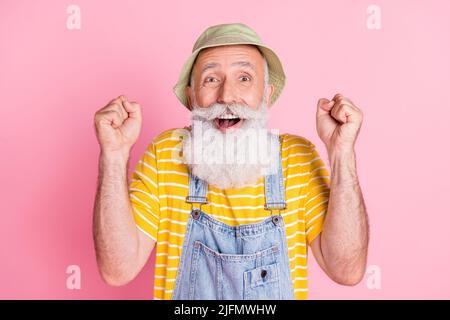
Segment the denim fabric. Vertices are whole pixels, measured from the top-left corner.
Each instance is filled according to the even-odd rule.
[[[247,300],[274,299],[272,300],[295,299],[290,270],[286,235],[283,217],[279,214],[271,214],[273,209],[283,210],[286,206],[284,195],[284,184],[281,163],[281,148],[278,136],[272,135],[277,142],[278,147],[276,172],[265,176],[265,185],[266,209],[271,212],[263,221],[256,223],[232,226],[213,218],[199,208],[193,208],[188,219],[172,300],[192,300],[203,299],[226,300],[230,299]],[[207,184],[190,173],[189,178],[189,194],[186,202],[193,203],[206,203]]]

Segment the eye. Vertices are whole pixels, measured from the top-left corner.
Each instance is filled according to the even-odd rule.
[[[240,79],[245,82],[246,82],[251,80],[250,77],[246,76],[242,76],[238,79]]]
[[[215,78],[211,77],[207,77],[206,79],[205,77],[205,82],[214,82],[219,81]]]

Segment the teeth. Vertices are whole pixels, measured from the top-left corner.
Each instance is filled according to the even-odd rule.
[[[235,115],[223,115],[218,118],[220,119],[238,119],[239,117]]]

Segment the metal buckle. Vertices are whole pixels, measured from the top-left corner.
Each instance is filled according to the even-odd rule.
[[[267,206],[267,202],[264,206],[264,207],[265,210],[269,210],[271,213],[270,215],[272,215],[272,212],[274,210],[278,210],[278,213],[281,214],[281,210],[285,210],[286,208],[287,207],[285,202],[281,202],[277,203],[270,203],[272,204],[281,205],[277,207],[272,207],[270,208]]]
[[[205,203],[199,203],[199,207],[198,208],[194,208],[194,203],[196,202],[190,202],[191,204],[191,212],[194,210],[198,210],[202,211],[202,205],[207,204],[207,202]]]
[[[198,196],[188,196],[190,195],[186,196],[186,202],[191,203],[208,203],[207,198],[208,197]],[[202,200],[205,199],[205,202],[199,201],[196,200]]]

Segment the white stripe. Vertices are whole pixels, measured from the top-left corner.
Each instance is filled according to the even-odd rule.
[[[293,202],[306,197],[306,195],[303,195],[293,198],[287,200],[286,202],[288,203]]]
[[[211,214],[208,214],[211,216],[217,219],[220,219],[234,221],[262,221],[268,217],[266,216],[262,217],[250,218],[246,218],[228,217]]]
[[[170,293],[174,291],[172,290],[166,290],[164,287],[154,286],[154,289],[158,290],[162,290],[166,292],[164,293]]]
[[[192,211],[190,210],[186,210],[177,208],[169,207],[162,207],[161,206],[160,211],[166,211],[170,210],[175,212],[188,213],[188,214]]]
[[[152,209],[147,203],[139,199],[139,198],[132,194],[130,194],[130,197],[143,204],[147,207],[149,212],[153,214]],[[157,216],[155,215],[154,215],[155,217]]]
[[[156,276],[155,274],[155,278],[162,279],[166,279],[165,282],[172,282],[176,280],[177,279],[167,279],[167,277],[165,276]]]
[[[282,168],[283,173],[284,172],[290,168],[292,167],[303,166],[308,164],[298,163],[296,164],[292,164]]]
[[[312,231],[316,226],[317,225],[315,225],[311,226],[307,231],[306,234],[309,234],[311,230]]]
[[[311,171],[311,173],[317,170],[326,169],[328,170],[328,167],[326,166],[321,166],[319,167],[318,167]]]
[[[295,136],[289,135],[291,136],[286,136],[286,139],[285,137],[284,142],[287,142],[293,140],[299,140],[300,138],[299,136]]]
[[[182,149],[180,148],[161,148],[163,149],[158,149],[157,152],[172,151],[182,151]]]
[[[162,219],[160,221],[160,226],[163,222],[168,221],[170,221],[171,224],[174,224],[185,225],[188,223],[186,222],[181,222],[167,218]]]
[[[156,242],[157,240],[151,235],[144,230],[136,224],[136,227],[142,232],[149,237],[154,241]]]
[[[303,280],[308,280],[308,278],[306,277],[296,277],[292,280],[296,281]]]
[[[282,151],[287,150],[291,148],[296,146],[300,146],[310,148],[310,146],[305,144],[293,144],[287,147],[283,147],[282,150],[284,150]]]
[[[328,199],[325,200],[317,204],[305,213],[305,217],[310,214],[313,210],[323,204],[328,202]]]
[[[291,270],[294,271],[297,269],[307,269],[307,266],[298,265],[296,266]]]
[[[174,136],[170,136],[167,138],[165,138],[156,142],[156,144],[159,144],[165,141],[176,141],[180,142],[180,139],[178,138],[172,137]]]
[[[141,176],[148,181],[156,188],[157,188],[157,185],[149,178],[144,174],[141,172],[137,170],[133,171],[140,176]]]
[[[188,176],[188,173],[176,171],[166,170],[162,170],[158,172],[161,174],[175,174],[184,176]]]
[[[150,221],[138,210],[136,209],[138,208],[133,207],[132,208],[142,219],[148,223],[156,230],[159,228]],[[152,215],[154,214],[150,212]]]
[[[282,215],[284,218],[289,215],[295,213],[299,211],[303,211],[306,209],[304,208],[298,208],[293,210],[292,210],[282,214]]]
[[[136,191],[142,193],[158,202],[159,204],[159,199],[155,196],[140,189],[136,188],[129,188],[129,191]]]
[[[183,163],[182,162],[181,160],[173,159],[157,159],[157,162],[162,162],[166,163],[167,162],[171,162],[179,164]]]
[[[162,182],[158,184],[161,186],[173,186],[185,188],[188,188],[188,186],[183,184],[176,183],[166,182]]]
[[[293,292],[308,292],[308,289],[306,288],[298,288],[293,290],[295,291]]]
[[[167,259],[178,259],[181,257],[177,256],[168,256]],[[166,256],[169,254],[165,253],[160,253],[156,254],[156,256]]]
[[[260,198],[265,196],[264,192],[258,195],[226,195],[222,193],[218,193],[210,190],[209,189],[208,194],[210,193],[217,196],[220,196],[228,198]]]
[[[186,199],[185,197],[172,195],[162,195],[159,197],[164,198],[176,199],[185,201]]]
[[[144,153],[150,156],[150,157],[155,158],[155,155],[154,154],[147,151]]]
[[[288,239],[292,238],[299,234],[301,235],[305,235],[305,232],[300,231],[296,231],[295,233],[289,236],[286,236],[287,240]]]
[[[303,258],[307,258],[307,255],[299,254],[295,254],[294,257],[289,259],[289,261],[293,261],[296,260],[297,257]]]
[[[286,157],[282,158],[282,161],[284,161],[290,158],[298,156],[309,156],[313,154],[310,152],[308,153],[300,153],[290,154]]]
[[[287,179],[293,178],[299,176],[303,176],[308,175],[311,173],[309,172],[302,172],[304,173],[292,174],[287,176]]]
[[[146,167],[150,169],[156,173],[157,173],[156,168],[155,170],[152,166],[141,160],[140,160],[137,162],[142,164]]]
[[[170,236],[174,235],[178,237],[184,237],[184,234],[177,233],[175,232],[171,232],[170,230],[166,229],[161,229],[160,228],[159,233],[169,233]]]
[[[299,184],[288,187],[285,189],[286,191],[297,188],[302,187],[304,187],[308,185],[308,183],[303,183],[305,184]]]
[[[287,228],[295,225],[299,223],[305,224],[304,223],[306,222],[303,220],[295,220],[295,221],[289,224],[285,224],[286,229]]]
[[[298,246],[305,247],[306,247],[306,244],[304,243],[298,242],[296,243],[292,246],[288,247],[288,250],[291,250]]]
[[[328,190],[323,192],[322,192],[318,194],[312,198],[308,200],[305,204],[306,205],[313,200],[319,196],[323,194],[329,194],[330,191]]]
[[[307,228],[309,228],[309,227],[313,221],[314,221],[318,218],[324,215],[324,214],[326,210],[324,210],[316,216],[307,223]]]
[[[226,208],[234,210],[255,210],[264,209],[264,205],[256,206],[229,206],[222,204],[217,204],[212,202],[208,204],[215,207],[217,207]]]
[[[329,180],[331,178],[328,176],[316,176],[316,177],[309,179],[309,183],[314,180],[319,179]]]
[[[315,189],[320,187],[327,186],[328,188],[328,184],[321,184],[319,185],[318,185],[309,190],[308,194],[307,192],[307,197],[309,197],[309,194]]]
[[[316,161],[322,159],[319,157],[317,157],[308,162],[303,163],[299,163],[287,165],[286,169],[287,168],[299,166],[302,166],[309,165]]]
[[[169,248],[172,247],[182,249],[183,247],[178,245],[172,244],[171,244],[167,241],[161,241],[163,242],[159,242],[159,244],[167,244]]]

